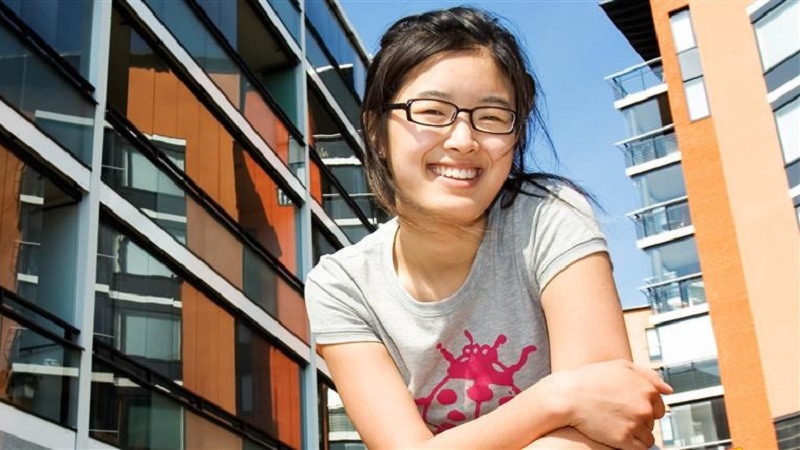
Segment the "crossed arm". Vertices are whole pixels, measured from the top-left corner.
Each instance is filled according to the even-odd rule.
[[[349,416],[369,448],[566,448],[602,449],[606,448],[645,449],[653,444],[652,429],[654,420],[665,414],[660,394],[672,391],[653,371],[632,364],[625,329],[608,258],[605,253],[597,253],[578,260],[553,278],[541,295],[550,338],[552,373],[491,413],[434,436],[422,420],[415,404],[393,361],[382,344],[369,342],[332,345],[320,347]]]

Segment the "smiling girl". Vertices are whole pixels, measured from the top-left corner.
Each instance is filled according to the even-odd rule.
[[[660,394],[672,391],[653,371],[632,364],[605,241],[585,197],[568,181],[547,174],[525,173],[524,155],[537,120],[536,85],[515,37],[487,12],[462,7],[403,18],[386,32],[368,73],[362,118],[366,146],[365,169],[378,200],[397,217],[360,242],[322,259],[307,277],[306,296],[312,329],[349,416],[370,448],[502,448],[543,447],[643,449],[653,445],[652,424],[665,413]]]

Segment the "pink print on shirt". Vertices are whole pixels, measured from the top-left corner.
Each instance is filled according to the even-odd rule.
[[[454,427],[467,419],[466,414],[458,409],[458,405],[466,405],[466,399],[459,401],[458,394],[454,389],[444,388],[446,384],[458,380],[473,381],[466,391],[466,396],[475,404],[472,420],[480,416],[482,404],[495,398],[495,388],[501,396],[497,401],[497,406],[501,405],[513,398],[521,390],[514,384],[513,377],[525,364],[530,354],[536,351],[536,347],[532,345],[523,348],[518,362],[510,366],[503,365],[498,359],[497,348],[508,341],[504,334],[499,334],[493,346],[476,344],[470,331],[464,330],[469,343],[462,348],[462,354],[456,357],[440,343],[436,346],[449,365],[446,376],[434,387],[428,396],[416,399],[416,404],[421,407],[421,414],[424,421],[432,427],[434,433],[438,433]],[[444,406],[453,405],[455,409],[450,410],[446,416],[448,421],[436,424],[429,421],[428,415],[429,409],[435,401]],[[507,388],[504,392],[508,395],[503,395],[503,387]]]

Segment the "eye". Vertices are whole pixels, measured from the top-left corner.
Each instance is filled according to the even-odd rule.
[[[501,109],[491,108],[482,108],[476,110],[476,115],[475,120],[482,123],[487,123],[508,124],[512,120],[510,112]]]

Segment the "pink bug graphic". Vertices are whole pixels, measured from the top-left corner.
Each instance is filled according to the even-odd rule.
[[[489,386],[508,387],[507,396],[499,398],[498,405],[505,403],[521,391],[514,383],[513,377],[526,363],[530,354],[536,351],[536,347],[532,345],[523,348],[518,362],[510,366],[503,365],[498,359],[497,348],[508,341],[504,334],[499,334],[493,346],[476,344],[470,331],[464,330],[469,343],[463,347],[461,355],[456,357],[440,343],[436,346],[449,365],[446,376],[434,387],[428,396],[416,399],[416,404],[422,407],[421,413],[423,420],[434,428],[434,434],[457,426],[457,422],[465,421],[467,417],[462,411],[455,409],[448,412],[447,418],[450,422],[435,424],[428,422],[428,411],[434,400],[443,405],[458,405],[458,395],[455,390],[443,387],[453,380],[473,381],[466,391],[467,397],[475,403],[473,419],[480,416],[482,404],[493,399],[496,392]]]

